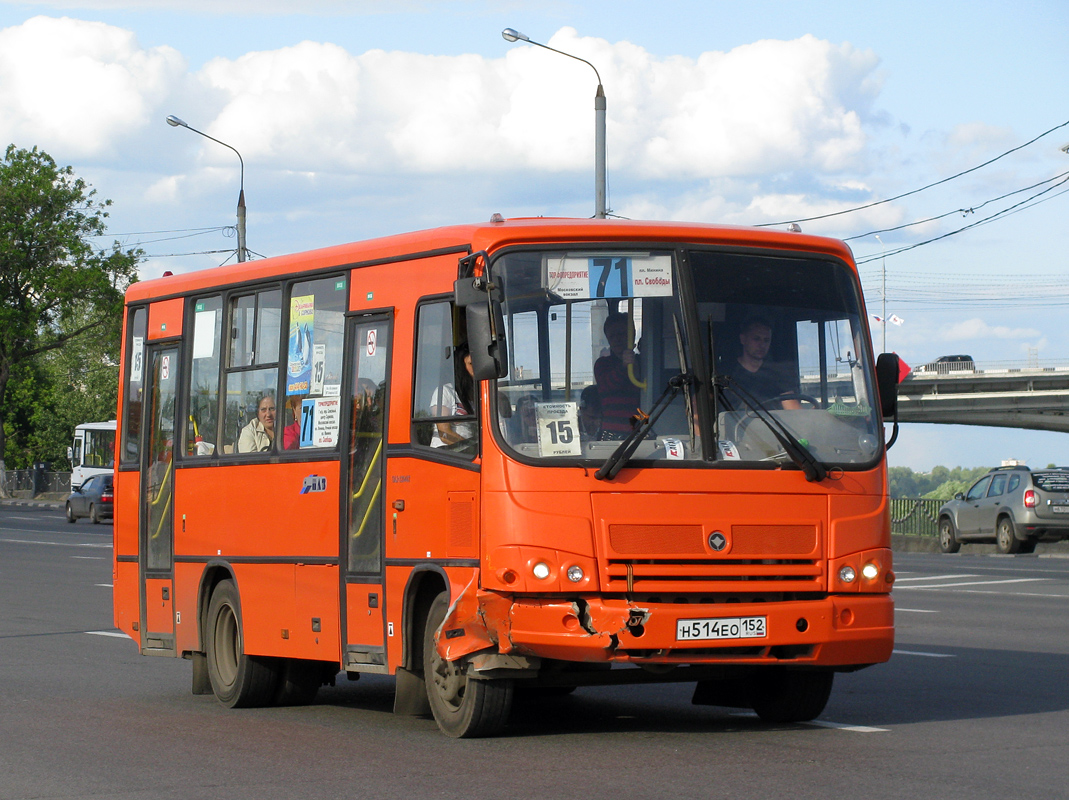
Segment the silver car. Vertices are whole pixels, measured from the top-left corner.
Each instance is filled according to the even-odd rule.
[[[940,508],[938,520],[939,545],[944,554],[957,552],[963,542],[994,542],[999,552],[1005,554],[1033,552],[1037,543],[1069,539],[1069,467],[1033,471],[1023,466],[995,468],[977,481],[964,495],[960,493]]]

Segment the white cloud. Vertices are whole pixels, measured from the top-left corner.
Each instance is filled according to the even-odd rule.
[[[595,77],[585,65],[532,46],[513,47],[502,59],[375,51],[353,54],[336,45],[312,42],[210,62],[194,75],[171,47],[140,48],[131,32],[101,23],[39,17],[0,32],[0,134],[11,140],[60,148],[74,156],[91,157],[113,152],[157,116],[175,112],[197,128],[235,145],[247,160],[282,169],[321,172],[491,173],[502,170],[583,171],[592,166]],[[563,27],[549,44],[598,64],[608,92],[608,159],[611,172],[640,179],[679,180],[764,176],[789,169],[836,173],[855,163],[867,145],[862,123],[876,90],[874,55],[806,36],[794,41],[766,41],[696,58],[658,58],[634,44],[582,37]],[[225,152],[204,156],[220,164]]]
[[[1033,339],[1042,335],[1042,331],[1032,328],[1012,328],[1005,326],[993,326],[978,317],[953,324],[942,333],[942,338],[948,341],[964,341],[987,338],[1000,339]]]
[[[35,17],[16,27],[0,30],[0,140],[31,146],[62,150],[66,157],[90,157],[113,151],[119,143],[147,124],[159,96],[181,82],[187,66],[179,54],[168,46],[148,50],[140,48],[131,32],[105,24],[64,18]]]

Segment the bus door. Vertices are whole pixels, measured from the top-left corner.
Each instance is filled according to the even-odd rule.
[[[176,401],[180,361],[178,345],[150,346],[147,356],[150,385],[149,402],[145,404],[145,419],[141,427],[149,438],[142,445],[142,489],[139,540],[142,648],[142,654],[175,655],[175,621],[173,605],[173,530],[174,458],[176,427]]]
[[[384,642],[384,540],[385,530],[384,495],[390,332],[391,328],[389,315],[368,315],[348,319],[348,352],[350,356],[348,447],[345,459],[346,475],[342,484],[348,488],[343,502],[341,556],[345,601],[343,621],[345,664],[347,671],[388,672]]]

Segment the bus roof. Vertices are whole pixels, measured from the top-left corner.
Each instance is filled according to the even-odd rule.
[[[116,430],[117,424],[117,420],[110,420],[112,421],[107,421],[84,423],[79,424],[75,426],[75,431],[80,430]]]
[[[135,283],[127,290],[126,301],[130,303],[193,291],[218,284],[251,282],[295,273],[340,267],[357,267],[419,255],[455,251],[493,251],[502,247],[521,244],[544,245],[574,241],[611,242],[678,241],[740,247],[759,247],[828,254],[852,261],[851,249],[839,240],[774,229],[694,223],[537,217],[435,228],[181,274]]]

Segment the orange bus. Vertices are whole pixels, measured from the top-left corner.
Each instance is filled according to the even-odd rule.
[[[444,733],[456,737],[492,735],[506,723],[516,689],[567,691],[582,685],[679,681],[695,682],[694,703],[752,708],[766,721],[808,720],[823,712],[835,674],[887,661],[893,648],[892,572],[883,419],[894,413],[896,359],[886,355],[875,365],[861,290],[851,253],[842,242],[795,233],[707,225],[599,220],[501,219],[437,229],[136,283],[127,291],[116,455],[114,547],[114,623],[136,641],[142,654],[191,659],[193,693],[213,693],[227,707],[311,702],[320,686],[367,672],[396,675],[395,713],[432,714]]]

